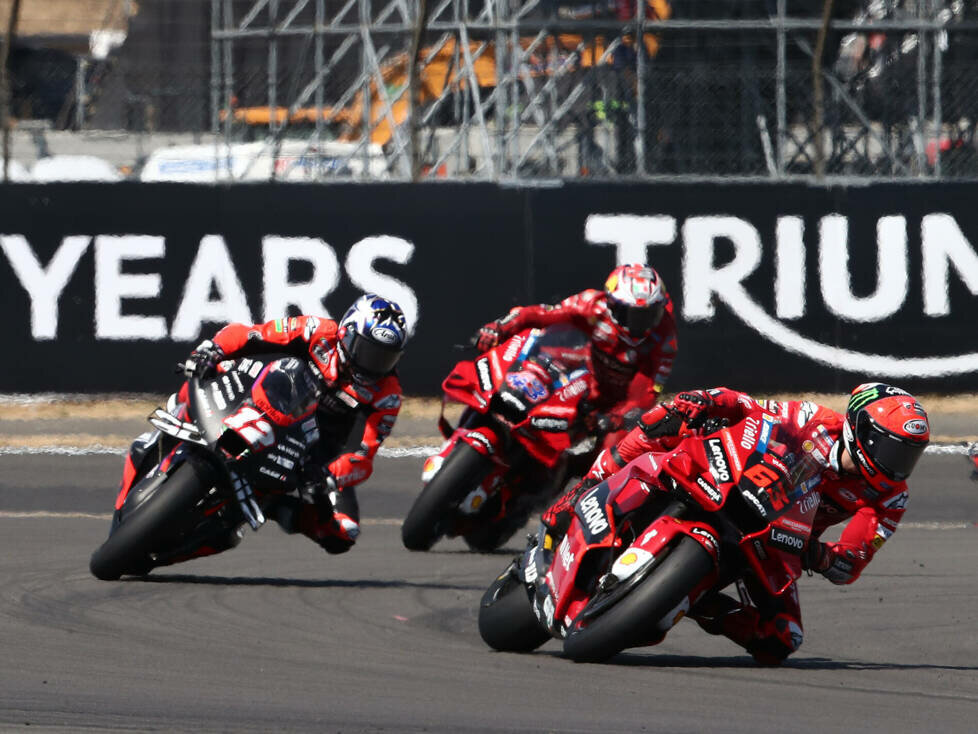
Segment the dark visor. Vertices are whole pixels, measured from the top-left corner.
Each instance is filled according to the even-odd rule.
[[[864,410],[859,416],[857,423],[856,437],[863,449],[879,470],[889,478],[898,481],[903,481],[909,476],[926,447],[926,443],[910,441],[898,438],[880,428]]]
[[[358,370],[371,375],[383,375],[391,371],[395,366],[401,354],[401,350],[390,346],[384,345],[358,334],[353,334],[351,339],[348,331],[348,335],[344,337],[344,343],[350,356],[351,360]]]
[[[659,303],[649,306],[637,306],[619,303],[610,303],[609,306],[611,314],[615,321],[629,333],[634,336],[645,334],[657,326],[661,320],[664,309],[664,303]]]

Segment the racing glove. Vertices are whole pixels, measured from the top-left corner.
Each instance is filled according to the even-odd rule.
[[[549,534],[553,536],[555,540],[561,540],[566,533],[571,521],[576,503],[585,492],[599,483],[598,479],[591,477],[585,477],[559,497],[541,516],[541,522],[547,527]]]
[[[813,539],[809,543],[802,556],[802,566],[804,570],[819,573],[833,583],[839,585],[848,584],[856,578],[855,567],[855,554],[851,549],[839,554],[831,545]]]
[[[339,456],[330,463],[327,468],[329,473],[335,478],[335,482],[341,489],[364,481],[372,474],[372,462],[364,455],[357,453],[347,453]]]
[[[195,376],[202,379],[214,371],[218,363],[225,359],[225,355],[222,349],[208,339],[204,339],[191,353],[182,365],[178,365],[178,369],[188,378]]]
[[[688,392],[681,392],[673,400],[671,406],[674,410],[683,416],[687,425],[691,428],[696,428],[705,418],[708,410],[715,405],[714,400],[704,391],[699,390]]]
[[[492,321],[481,327],[475,336],[475,341],[477,349],[481,352],[486,351],[498,345],[502,337],[502,332],[501,327],[498,321]]]

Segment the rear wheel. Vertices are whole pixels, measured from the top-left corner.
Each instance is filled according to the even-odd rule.
[[[402,525],[402,542],[407,549],[415,551],[427,551],[443,535],[455,518],[458,504],[487,476],[492,467],[491,460],[463,442],[459,442],[448,456],[439,470],[423,489],[411,508]]]
[[[512,652],[530,652],[545,643],[550,637],[549,633],[541,626],[532,609],[527,588],[514,573],[512,565],[505,573],[494,581],[482,598],[479,613],[479,631],[482,638],[493,649]]]
[[[566,656],[577,662],[599,662],[607,659],[628,647],[639,645],[649,640],[656,631],[654,627],[664,616],[677,607],[713,568],[712,556],[697,542],[688,536],[684,536],[657,568],[633,590],[608,610],[580,628],[576,621],[563,642]]]
[[[175,535],[184,524],[188,514],[214,482],[208,468],[186,461],[175,468],[171,474],[123,520],[90,558],[90,572],[101,580],[115,580],[124,574],[145,575],[153,566],[149,556],[168,536]]]

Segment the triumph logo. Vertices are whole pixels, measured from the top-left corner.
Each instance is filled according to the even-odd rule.
[[[843,370],[893,377],[948,376],[978,371],[978,351],[948,356],[907,356],[867,353],[819,342],[789,326],[789,322],[805,316],[807,283],[805,219],[798,216],[778,216],[774,234],[773,314],[769,313],[747,289],[746,282],[762,264],[763,250],[760,230],[748,220],[731,216],[696,216],[687,218],[680,228],[683,251],[683,318],[693,321],[714,319],[716,301],[721,301],[740,319],[764,338],[788,351]],[[832,213],[818,219],[818,282],[823,305],[833,317],[855,324],[872,324],[888,319],[919,297],[911,292],[911,274],[916,271],[908,249],[908,222],[905,216],[881,216],[876,223],[877,278],[874,292],[858,296],[852,290],[848,217]],[[920,297],[924,317],[941,318],[951,314],[949,284],[954,277],[974,296],[978,296],[978,255],[952,215],[934,212],[920,218]],[[648,247],[673,245],[680,235],[679,223],[672,215],[647,216],[594,214],[587,218],[584,235],[589,243],[616,245],[618,263],[646,262]],[[717,242],[721,240],[733,246],[733,259],[716,257]],[[974,301],[964,307],[975,309]]]

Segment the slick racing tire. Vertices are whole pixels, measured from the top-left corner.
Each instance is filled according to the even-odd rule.
[[[104,580],[115,580],[124,574],[144,575],[153,567],[149,555],[161,541],[183,525],[191,510],[213,484],[213,479],[206,468],[196,466],[189,461],[185,461],[174,469],[152,494],[122,520],[106,540],[93,554],[90,561],[90,571],[97,578]]]
[[[564,640],[564,654],[576,662],[602,662],[626,648],[642,644],[648,640],[650,631],[655,631],[655,625],[681,602],[714,567],[712,557],[698,542],[684,535],[655,570],[623,598],[585,626],[580,626],[576,620]]]
[[[459,442],[448,456],[439,470],[424,488],[413,504],[402,525],[402,540],[405,547],[413,551],[428,551],[454,521],[458,504],[487,476],[492,467],[492,461],[465,443]]]
[[[481,553],[489,553],[498,549],[526,524],[531,514],[528,510],[517,510],[495,521],[486,521],[473,530],[464,534],[463,539],[471,550]]]
[[[480,635],[487,645],[498,651],[515,652],[529,652],[536,649],[550,639],[550,635],[539,623],[532,609],[527,588],[513,572],[511,565],[503,575],[496,579],[484,594],[480,605],[478,622]]]

